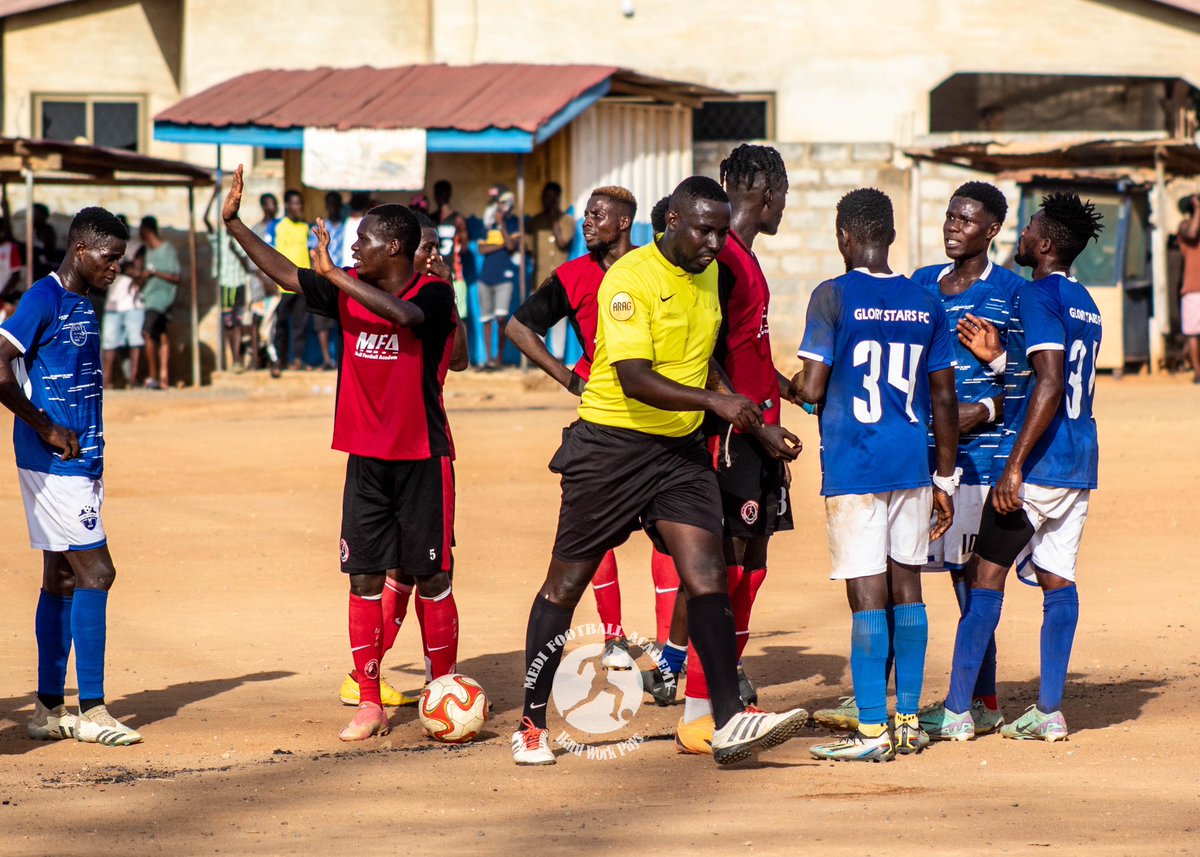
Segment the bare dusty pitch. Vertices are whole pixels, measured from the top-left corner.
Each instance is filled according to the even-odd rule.
[[[1055,746],[1014,742],[991,736],[879,765],[814,763],[806,748],[829,733],[813,728],[753,766],[718,771],[709,759],[676,756],[670,737],[681,709],[641,708],[633,727],[649,740],[625,759],[600,763],[566,756],[553,769],[516,769],[507,742],[519,712],[525,616],[545,568],[557,513],[558,485],[545,466],[573,412],[568,394],[525,382],[519,374],[453,376],[447,397],[459,454],[456,594],[461,614],[460,670],[482,682],[496,706],[485,740],[460,749],[436,745],[423,737],[411,707],[396,712],[392,736],[349,747],[335,737],[352,711],[338,704],[336,692],[348,666],[345,581],[337,570],[337,539],[344,456],[329,451],[333,376],[316,372],[279,381],[228,380],[200,393],[113,393],[107,403],[106,523],[119,576],[109,609],[109,708],[144,734],[145,744],[125,749],[25,739],[35,680],[33,625],[41,558],[29,549],[10,451],[0,456],[0,538],[4,596],[0,604],[0,853],[399,853],[404,851],[634,853],[726,852],[852,854],[1084,851],[1095,854],[1200,852],[1200,749],[1192,734],[1200,684],[1196,634],[1200,392],[1182,379],[1100,379],[1101,489],[1094,497],[1080,563],[1081,616],[1065,706],[1072,740]],[[785,420],[806,442],[792,485],[797,530],[774,541],[770,574],[757,604],[746,663],[765,708],[826,706],[848,692],[848,613],[842,588],[828,580],[815,420],[791,408]],[[1040,593],[1013,582],[999,633],[1001,700],[1010,719],[1036,700]],[[926,577],[931,628],[925,699],[945,691],[956,613],[948,580]],[[619,551],[626,626],[653,630],[647,541],[638,535]],[[410,618],[385,666],[385,676],[400,689],[420,686],[419,637]],[[596,618],[589,596],[576,619]]]

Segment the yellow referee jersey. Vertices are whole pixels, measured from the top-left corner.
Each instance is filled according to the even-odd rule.
[[[653,242],[625,255],[608,270],[599,289],[597,337],[590,377],[578,408],[579,417],[591,423],[678,438],[699,430],[704,412],[664,411],[629,398],[623,392],[613,364],[628,359],[650,360],[653,370],[671,380],[690,387],[703,388],[707,380],[709,361],[714,349],[721,320],[716,261],[699,275],[691,275],[669,262]]]

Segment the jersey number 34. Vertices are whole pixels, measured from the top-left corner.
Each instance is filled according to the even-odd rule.
[[[853,351],[853,363],[855,367],[867,365],[866,373],[863,379],[864,397],[854,396],[853,415],[860,423],[871,424],[878,422],[883,417],[883,410],[880,383],[884,368],[884,345],[874,340],[863,340],[857,343]],[[924,349],[922,344],[888,343],[886,366],[886,383],[905,395],[905,409],[908,419],[914,423],[918,422],[913,407],[916,379]]]

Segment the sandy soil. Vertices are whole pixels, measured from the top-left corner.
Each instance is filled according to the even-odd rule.
[[[28,544],[10,453],[0,457],[0,580],[0,854],[393,853],[408,851],[667,853],[722,851],[841,854],[1084,852],[1102,854],[1200,852],[1200,748],[1186,736],[1200,689],[1195,623],[1200,581],[1193,573],[1200,536],[1192,512],[1199,487],[1197,389],[1178,378],[1099,380],[1102,473],[1080,559],[1082,611],[1065,708],[1073,736],[1064,745],[1025,744],[988,737],[883,765],[836,765],[811,761],[806,747],[828,734],[814,727],[750,767],[718,771],[707,759],[677,756],[669,739],[681,709],[641,708],[633,727],[648,741],[622,760],[601,762],[567,756],[553,769],[514,768],[506,745],[520,708],[524,616],[545,569],[557,511],[557,484],[545,465],[572,410],[568,395],[513,374],[454,376],[448,400],[459,450],[458,595],[462,632],[460,669],[487,687],[496,709],[484,741],[452,749],[424,739],[411,707],[395,714],[393,735],[351,747],[335,738],[350,713],[335,697],[348,662],[344,582],[335,565],[344,456],[329,450],[333,377],[324,373],[268,381],[226,378],[202,392],[112,393],[107,404],[108,468],[105,519],[120,575],[110,605],[108,690],[111,710],[144,732],[144,745],[120,749],[25,739],[35,677],[33,618],[41,562]],[[814,421],[793,408],[787,419],[809,446],[795,472],[796,532],[777,538],[746,658],[764,707],[824,707],[848,691],[848,614],[841,586],[828,581]],[[1036,700],[1040,596],[1014,583],[999,634],[1003,704],[1011,717]],[[934,576],[925,582],[932,624],[925,696],[932,701],[946,688],[956,612],[948,581]],[[637,535],[619,552],[627,627],[653,628],[647,541]],[[415,621],[404,628],[384,672],[400,688],[420,686],[419,645]],[[596,617],[590,596],[576,614],[582,622]]]

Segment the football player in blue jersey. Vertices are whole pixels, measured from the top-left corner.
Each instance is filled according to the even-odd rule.
[[[1025,361],[1033,371],[1013,373],[1024,380],[1006,401],[1001,452],[1008,457],[985,504],[970,570],[973,591],[957,632],[949,694],[945,702],[922,713],[921,724],[934,739],[969,740],[976,733],[970,709],[972,692],[1001,612],[1005,581],[1014,561],[1022,578],[1034,578],[1044,591],[1039,700],[1018,719],[1000,729],[1003,737],[1053,741],[1067,738],[1067,725],[1060,709],[1077,620],[1076,561],[1090,496],[1097,483],[1098,447],[1093,408],[1096,366],[1102,332],[1100,315],[1090,293],[1069,274],[1072,263],[1102,229],[1100,214],[1073,191],[1047,195],[1020,237],[1016,262],[1033,269],[1033,280],[1019,287],[1013,305],[1024,326],[1023,351],[1017,355],[1010,337],[1007,363],[1019,369]],[[979,318],[973,325],[987,332],[993,326]]]
[[[1003,192],[990,183],[974,181],[960,185],[949,201],[943,226],[944,249],[950,263],[921,267],[910,277],[942,302],[953,335],[961,318],[987,318],[1002,346],[1010,328],[1012,298],[1024,278],[991,262],[988,252],[1005,219],[1008,207]],[[965,612],[970,589],[964,569],[971,555],[984,500],[991,485],[995,457],[1000,445],[1000,418],[1004,408],[1003,358],[993,367],[973,354],[955,335],[955,384],[959,405],[959,435],[956,465],[962,469],[961,485],[955,496],[955,517],[949,532],[931,543],[927,570],[949,570],[961,611]],[[995,645],[990,642],[971,705],[977,735],[996,730],[1004,722],[998,706],[996,686]],[[836,708],[817,711],[813,717],[823,726],[852,730],[857,728],[858,714],[855,698],[843,698]],[[929,435],[931,467],[936,465],[934,437]]]
[[[877,189],[856,189],[837,204],[837,242],[848,272],[817,287],[809,304],[806,329],[799,352],[805,367],[792,381],[789,399],[820,405],[822,489],[826,505],[832,579],[845,580],[852,614],[851,673],[859,711],[858,730],[846,739],[809,748],[814,758],[844,761],[888,761],[898,753],[918,753],[929,741],[917,724],[928,630],[919,574],[927,558],[930,539],[944,535],[955,517],[952,498],[958,481],[954,463],[958,437],[952,335],[940,300],[889,268],[887,252],[895,237],[891,199]],[[887,658],[894,647],[897,695],[895,730],[889,729],[886,694]],[[936,447],[936,473],[931,476],[927,456],[927,426],[932,422]],[[936,512],[936,523],[930,531],[930,509]]]
[[[71,739],[120,747],[142,741],[139,733],[113,718],[104,705],[104,668],[107,597],[116,576],[101,517],[103,482],[102,372],[99,325],[87,293],[110,286],[118,274],[128,238],[128,228],[110,212],[93,206],[78,212],[69,229],[66,257],[57,271],[33,284],[12,316],[0,326],[0,402],[15,414],[13,444],[32,548],[43,551],[42,588],[34,622],[38,651],[38,691],[28,734],[37,739]],[[64,701],[66,669],[74,645],[79,694],[79,715],[69,712]]]

